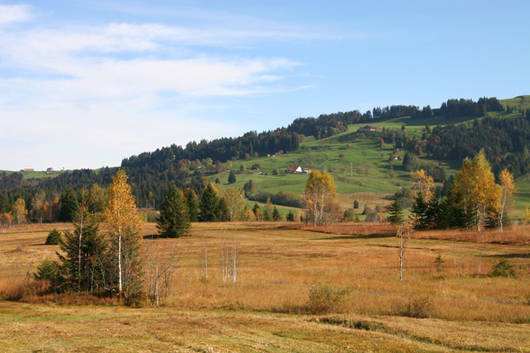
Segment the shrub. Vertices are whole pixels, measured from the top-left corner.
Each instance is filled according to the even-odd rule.
[[[2,282],[0,282],[0,299],[5,300],[14,301],[18,301],[26,297],[44,294],[48,287],[48,284],[40,281],[36,281],[27,277],[23,280],[11,278],[4,278]]]
[[[61,234],[58,230],[54,229],[51,231],[50,231],[46,239],[45,244],[46,245],[57,245],[60,243],[61,239]]]
[[[355,215],[354,214],[353,209],[348,209],[346,210],[345,210],[343,215],[344,221],[349,222],[353,221]]]
[[[313,285],[310,291],[307,305],[308,311],[314,314],[319,314],[326,313],[334,311],[340,311],[342,308],[345,301],[345,298],[349,291],[346,289],[335,289],[331,287],[326,285],[322,285],[317,283],[318,284]]]
[[[433,310],[433,306],[432,299],[428,296],[411,296],[406,303],[402,303],[395,306],[393,311],[398,315],[417,318],[426,318],[431,316]]]
[[[515,278],[516,277],[516,273],[514,268],[512,264],[505,259],[500,259],[498,263],[494,266],[491,272],[491,276],[498,277],[511,277]]]

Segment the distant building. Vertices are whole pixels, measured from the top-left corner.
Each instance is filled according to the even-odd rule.
[[[296,173],[296,172],[299,167],[295,166],[290,166],[292,167],[288,167],[287,170],[288,173]]]
[[[292,166],[287,169],[288,174],[289,173],[296,174],[308,174],[312,171],[310,169],[301,167],[302,166]]]
[[[377,127],[367,125],[358,129],[357,132],[362,133],[368,132],[372,132],[381,131],[381,129]]]
[[[22,169],[21,172],[32,172],[35,170],[32,168],[24,168],[26,169]]]
[[[51,167],[47,168],[46,171],[47,173],[52,172],[55,170]]]

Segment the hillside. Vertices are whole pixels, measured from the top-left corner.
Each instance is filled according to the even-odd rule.
[[[471,156],[481,148],[485,148],[495,173],[507,167],[517,176],[517,186],[520,191],[516,196],[517,207],[521,209],[530,202],[530,178],[528,174],[530,159],[527,146],[530,139],[529,115],[530,96],[521,96],[510,99],[481,98],[477,101],[467,100],[448,100],[438,108],[407,106],[394,106],[374,109],[363,114],[357,111],[324,115],[314,118],[299,118],[286,128],[260,133],[250,132],[240,137],[190,143],[184,147],[174,145],[125,159],[121,165],[130,176],[134,192],[140,205],[148,207],[159,203],[170,184],[174,183],[181,187],[191,187],[200,192],[205,181],[218,182],[224,187],[241,188],[251,179],[254,183],[254,195],[284,192],[302,195],[307,175],[287,173],[288,168],[298,166],[311,169],[326,170],[334,176],[341,208],[351,208],[354,199],[371,206],[386,204],[390,196],[400,188],[410,186],[410,171],[403,168],[403,160],[406,152],[417,154],[416,168],[424,168],[434,175],[438,186],[458,170],[464,157]],[[4,174],[0,181],[0,190],[10,203],[16,196],[22,196],[30,202],[35,190],[42,189],[48,194],[62,191],[68,186],[78,189],[95,183],[106,185],[117,168],[103,168],[94,171],[86,170],[59,172],[50,176],[42,172]],[[380,129],[375,132],[357,133],[358,129],[367,125]],[[237,180],[234,184],[227,184],[229,170],[236,172]]]

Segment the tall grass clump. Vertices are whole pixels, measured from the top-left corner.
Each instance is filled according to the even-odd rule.
[[[341,311],[344,307],[346,296],[350,291],[347,289],[336,289],[330,286],[316,283],[312,286],[310,290],[307,305],[307,310],[313,314],[320,314]]]
[[[411,317],[416,318],[427,318],[431,316],[433,312],[434,306],[432,300],[430,296],[422,295],[410,297],[407,302],[394,303],[392,312],[396,315]]]

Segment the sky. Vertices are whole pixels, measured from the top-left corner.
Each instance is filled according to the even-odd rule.
[[[430,105],[436,107],[449,98],[510,97],[530,93],[530,48],[530,1],[457,0],[379,1],[229,1],[160,1],[0,1],[0,170],[93,168],[120,165],[122,158],[174,144],[185,145],[188,141],[238,135],[250,130],[262,131],[288,125],[294,118],[396,104]]]

